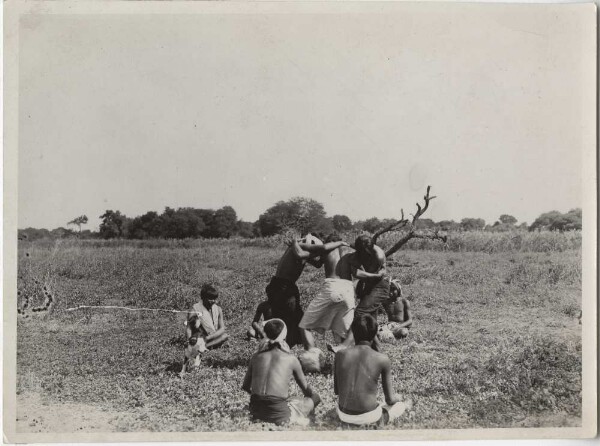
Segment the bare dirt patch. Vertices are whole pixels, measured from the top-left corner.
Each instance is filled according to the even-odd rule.
[[[55,433],[70,432],[113,432],[121,430],[121,426],[130,424],[135,415],[128,412],[118,412],[97,406],[78,403],[56,403],[47,401],[38,393],[28,392],[17,396],[17,433],[40,433],[51,432]]]

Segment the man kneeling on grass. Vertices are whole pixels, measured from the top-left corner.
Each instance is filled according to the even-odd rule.
[[[261,344],[258,352],[251,359],[243,384],[242,389],[251,394],[250,404],[249,408],[253,419],[274,423],[279,425],[287,423],[307,425],[309,421],[307,417],[321,401],[320,397],[310,389],[307,383],[299,361],[291,352],[286,342],[287,329],[285,323],[280,319],[272,319],[265,322],[263,329],[267,339]],[[305,396],[304,398],[288,398],[290,379],[292,375]]]
[[[337,412],[339,419],[343,422],[354,425],[364,425],[376,423],[384,424],[398,417],[413,406],[411,401],[401,402],[399,396],[392,391],[391,364],[388,356],[373,349],[373,343],[378,331],[377,321],[369,314],[357,316],[352,323],[351,328],[356,345],[338,351],[335,356],[334,391],[339,397]],[[386,405],[377,401],[378,382],[381,376]]]

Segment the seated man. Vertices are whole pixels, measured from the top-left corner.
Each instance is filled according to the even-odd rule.
[[[242,389],[251,394],[249,409],[253,419],[278,424],[293,423],[305,425],[309,423],[308,416],[320,402],[320,397],[310,389],[298,360],[290,351],[289,347],[285,341],[287,330],[285,323],[280,319],[271,319],[264,324],[264,331],[266,338],[259,350],[251,359],[243,384]],[[304,398],[288,398],[290,378],[293,376],[305,396]]]
[[[390,282],[390,297],[388,301],[383,304],[386,313],[388,318],[388,322],[385,327],[392,332],[395,338],[398,339],[406,337],[409,333],[409,329],[412,325],[412,316],[409,303],[407,299],[403,297],[401,285],[399,280],[395,279]]]
[[[193,332],[201,328],[205,334],[204,341],[208,349],[220,347],[229,337],[225,331],[225,327],[222,309],[216,303],[218,296],[218,292],[214,286],[209,284],[204,284],[201,290],[201,302],[196,303],[188,313],[187,320],[186,336],[188,340],[192,337]]]
[[[399,396],[393,393],[390,361],[387,355],[378,352],[373,349],[373,343],[378,330],[377,320],[369,315],[357,315],[352,323],[351,329],[353,333],[356,345],[338,351],[335,356],[334,373],[334,391],[339,397],[337,412],[339,419],[343,422],[354,425],[366,425],[380,422],[384,424],[402,415],[404,411],[412,407],[412,402],[400,402]],[[386,405],[377,401],[378,382],[381,376]]]
[[[268,320],[272,318],[272,312],[271,307],[268,301],[262,301],[257,307],[255,315],[251,325],[253,326],[247,331],[247,339],[264,339],[265,337],[264,330],[263,332],[264,321]]]

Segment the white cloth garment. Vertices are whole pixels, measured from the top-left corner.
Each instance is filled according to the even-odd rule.
[[[291,350],[285,339],[287,335],[287,325],[280,319],[274,318],[268,320],[264,322],[263,329],[270,321],[279,321],[283,324],[283,328],[281,332],[277,338],[273,340],[266,338],[261,341],[258,345],[257,352],[262,352],[270,350],[276,346],[285,352],[289,353]]]

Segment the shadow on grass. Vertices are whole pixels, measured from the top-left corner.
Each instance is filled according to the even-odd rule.
[[[166,362],[162,363],[167,365],[167,367],[163,370],[166,372],[172,374],[178,374],[181,372],[183,365],[183,361],[176,361],[172,362]]]

